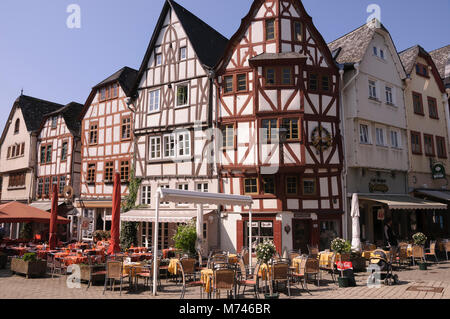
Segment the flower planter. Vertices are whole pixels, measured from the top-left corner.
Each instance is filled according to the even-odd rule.
[[[351,260],[354,272],[365,272],[366,270],[366,259],[362,257],[352,257]]]
[[[349,278],[345,277],[339,277],[338,279],[338,283],[340,288],[345,288],[349,287]]]
[[[31,261],[24,261],[23,259],[17,258],[13,258],[11,261],[11,270],[13,273],[17,273],[26,275],[27,278],[32,277],[41,277],[45,276],[47,267],[47,262],[43,260]]]
[[[271,295],[270,296],[270,292],[269,294],[264,294],[266,300],[267,299],[279,299],[279,293],[274,293]]]
[[[419,264],[419,269],[422,270],[427,270],[427,264],[425,263],[419,263],[418,266]]]

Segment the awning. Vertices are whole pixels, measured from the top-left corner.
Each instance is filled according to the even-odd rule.
[[[428,201],[406,195],[360,195],[359,199],[373,201],[387,205],[391,209],[399,209],[410,210],[421,209],[430,210],[447,209],[447,205],[445,204]]]
[[[177,203],[188,203],[201,204],[224,205],[249,206],[254,202],[251,196],[233,195],[224,194],[220,193],[196,192],[190,191],[169,189],[165,188],[159,188],[158,191],[161,195],[161,201],[169,201]]]
[[[197,210],[188,210],[190,209],[182,210],[172,210],[174,209],[166,210],[160,209],[159,214],[159,222],[168,223],[183,223],[188,222],[197,216]],[[120,214],[121,221],[130,222],[154,222],[155,210],[148,210],[139,209],[135,210],[132,210],[128,212]],[[110,221],[112,217],[111,215],[107,215],[105,220]],[[214,211],[208,211],[203,214],[208,215]]]
[[[52,210],[51,209],[51,201],[35,201],[37,202],[32,202],[29,206],[46,211]],[[64,203],[63,201],[59,201],[58,204],[58,206],[62,205]]]
[[[416,192],[417,194],[435,198],[438,199],[448,201],[450,201],[450,192],[446,191],[427,190],[417,190]]]
[[[80,200],[76,201],[75,206],[78,208],[112,208],[112,200],[110,199],[108,200]]]
[[[6,204],[0,205],[0,223],[22,223],[26,222],[49,223],[50,221],[50,213],[40,209],[24,204],[17,202],[11,202]],[[70,220],[60,216],[57,216],[57,224],[66,224],[70,223]]]

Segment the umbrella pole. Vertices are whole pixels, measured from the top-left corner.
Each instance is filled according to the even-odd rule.
[[[252,265],[252,207],[250,204],[249,213],[249,271],[250,275],[253,274]]]
[[[160,197],[160,193],[158,190],[155,197],[156,198],[155,219],[154,225],[154,229],[153,244],[154,244],[153,251],[153,296],[157,296],[157,267],[158,245],[158,235],[159,217]]]

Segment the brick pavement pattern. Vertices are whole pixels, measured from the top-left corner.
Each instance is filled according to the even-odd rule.
[[[280,298],[285,299],[407,299],[450,299],[450,262],[442,261],[438,264],[430,263],[427,271],[420,271],[417,266],[404,270],[395,271],[400,280],[400,284],[393,286],[382,285],[378,288],[369,288],[366,284],[368,273],[355,273],[357,287],[340,288],[332,282],[330,274],[323,273],[319,288],[314,280],[309,281],[308,286],[310,293],[302,289],[301,285],[291,286],[291,297],[287,296],[287,291],[280,284]],[[148,288],[141,288],[137,291],[129,291],[127,281],[123,285],[122,297],[119,293],[119,285],[115,286],[115,291],[107,291],[103,296],[103,285],[95,285],[86,290],[87,285],[82,283],[80,288],[68,288],[66,282],[67,276],[27,279],[23,276],[13,275],[8,268],[0,271],[0,299],[150,299],[155,298],[170,299],[180,299],[181,286],[172,281],[162,280],[163,291],[158,293],[157,297],[153,297]],[[436,287],[443,287],[442,293],[437,293],[426,291],[409,291],[408,288],[413,286]],[[187,288],[185,299],[200,299],[200,292],[198,287]],[[245,295],[238,297],[247,299],[255,297],[252,290],[247,289]],[[259,298],[263,298],[262,293]]]

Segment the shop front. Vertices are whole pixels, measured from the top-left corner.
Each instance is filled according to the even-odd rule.
[[[423,220],[422,218],[422,223],[427,227],[426,232],[430,234],[430,238],[433,240],[441,238],[450,238],[450,210],[448,207],[447,210],[441,210],[433,212],[433,214],[427,214]],[[450,201],[450,191],[446,190],[441,190],[419,189],[414,191],[414,196],[420,198],[437,202],[448,205]]]

